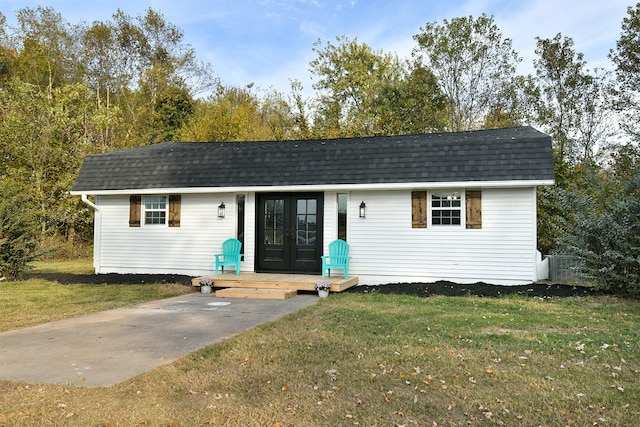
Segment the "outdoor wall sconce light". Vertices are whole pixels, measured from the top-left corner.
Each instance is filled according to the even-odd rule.
[[[366,205],[364,201],[362,201],[359,207],[359,217],[361,218],[365,218],[366,209]]]
[[[218,207],[218,217],[220,218],[224,218],[225,216],[225,205],[223,201]]]

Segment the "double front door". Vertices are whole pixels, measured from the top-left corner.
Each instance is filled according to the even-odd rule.
[[[257,259],[256,272],[320,273],[321,268],[322,243],[323,205],[323,193],[265,193],[257,195]]]

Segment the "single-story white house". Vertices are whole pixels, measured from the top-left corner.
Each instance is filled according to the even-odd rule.
[[[235,236],[244,243],[241,271],[320,274],[321,258],[332,240],[342,238],[350,244],[350,274],[359,277],[359,284],[373,284],[446,280],[461,283],[523,284],[546,278],[537,246],[536,217],[536,187],[554,183],[554,164],[550,137],[528,126],[467,132],[297,141],[207,143],[168,142],[86,157],[71,191],[95,209],[94,232],[94,265],[96,273],[162,273],[200,276],[214,273],[214,253],[220,252],[222,241]]]

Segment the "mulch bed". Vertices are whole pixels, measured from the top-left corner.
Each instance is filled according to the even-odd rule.
[[[602,291],[589,287],[560,284],[553,284],[535,283],[526,285],[506,286],[494,285],[480,282],[473,284],[458,284],[446,281],[439,281],[431,283],[399,283],[375,286],[366,285],[349,288],[346,292],[413,295],[423,297],[428,297],[433,295],[454,296],[463,296],[472,295],[480,297],[500,297],[514,294],[526,296],[543,298],[560,297],[570,297],[596,295],[603,295]]]
[[[114,273],[104,274],[89,274],[85,275],[79,274],[53,273],[32,273],[24,275],[24,279],[37,278],[57,282],[61,284],[91,284],[95,285],[106,284],[127,284],[131,285],[136,284],[163,283],[176,283],[190,286],[191,282],[192,276],[165,274],[118,274]]]
[[[602,291],[588,287],[559,284],[553,284],[535,283],[526,285],[510,286],[500,286],[480,282],[473,284],[458,284],[446,281],[438,281],[431,283],[398,283],[375,286],[363,285],[350,288],[344,292],[367,294],[365,293],[397,294],[427,297],[434,295],[453,296],[461,296],[474,295],[480,297],[498,297],[515,294],[533,297],[547,298],[552,297],[570,297],[596,295],[603,295]],[[151,274],[111,274],[89,275],[35,273],[25,275],[25,279],[34,278],[40,278],[64,284],[135,284],[158,283],[177,283],[190,286],[192,277],[183,275]]]

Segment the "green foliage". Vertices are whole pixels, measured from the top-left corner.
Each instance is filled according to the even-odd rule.
[[[583,54],[575,51],[573,40],[558,33],[553,39],[537,39],[536,53],[539,57],[534,61],[537,77],[537,89],[531,92],[529,102],[534,111],[532,119],[553,137],[556,157],[570,163],[593,158],[595,145],[606,141],[611,134],[609,124],[610,118],[607,95],[609,91],[609,74],[600,71],[590,72],[585,69],[586,63]]]
[[[562,252],[577,256],[583,260],[587,274],[602,288],[616,293],[640,296],[640,168],[636,168],[626,181],[618,181],[614,175],[601,170],[593,164],[585,164],[582,178],[562,194],[560,202],[565,204],[572,212],[561,220],[562,231],[559,243]]]
[[[616,49],[611,51],[609,56],[614,65],[618,86],[615,91],[617,108],[623,113],[624,119],[620,124],[624,131],[637,141],[640,139],[640,45],[638,41],[640,34],[640,3],[627,7],[627,16],[623,18],[621,35],[616,45]]]
[[[328,41],[324,46],[320,40],[313,44],[317,57],[310,62],[310,72],[319,78],[313,87],[319,92],[316,122],[320,132],[325,134],[332,130],[336,132],[333,136],[356,136],[373,135],[378,133],[377,119],[373,105],[383,86],[389,84],[400,78],[401,68],[397,57],[374,50],[365,43],[359,43],[357,39],[351,40],[344,36],[336,38],[337,45]]]
[[[9,278],[19,278],[27,269],[30,263],[38,257],[37,244],[29,219],[22,208],[7,198],[3,197],[0,201],[0,275]]]
[[[402,64],[396,56],[374,50],[366,44],[343,36],[336,38],[337,45],[329,42],[323,45],[319,39],[313,46],[317,56],[310,64],[310,72],[318,78],[314,86],[318,93],[314,118],[314,134],[321,137],[366,136],[432,132],[444,129],[444,111],[446,104],[433,73],[418,62],[411,64]]]
[[[114,16],[112,21],[94,22],[91,26],[70,24],[51,8],[23,8],[17,12],[18,25],[14,28],[4,27],[4,16],[0,16],[0,154],[0,176],[10,193],[13,203],[16,195],[24,195],[23,208],[35,235],[41,241],[86,242],[91,240],[92,213],[78,199],[67,194],[85,155],[174,139],[193,113],[193,91],[206,89],[214,83],[207,66],[198,61],[192,48],[184,43],[182,31],[164,20],[162,15],[150,9],[142,16],[133,18],[119,11]]]
[[[391,135],[396,134],[411,134],[441,132],[446,129],[446,99],[440,91],[436,77],[431,71],[418,62],[414,62],[402,75],[400,79],[391,80],[384,84],[374,102],[374,107],[378,125],[379,133]]]
[[[293,128],[292,123],[293,119],[286,103],[277,93],[271,93],[262,99],[252,91],[252,85],[245,88],[219,86],[217,92],[205,100],[197,100],[194,112],[178,133],[180,139],[186,141],[223,142],[230,141],[257,141],[290,139],[289,131]]]
[[[516,64],[521,60],[512,47],[511,40],[502,36],[492,17],[483,14],[475,19],[471,16],[444,20],[442,25],[436,21],[426,24],[414,38],[419,45],[413,52],[437,78],[441,90],[448,100],[448,131],[461,131],[479,128],[487,115],[500,106],[500,100],[504,99],[511,90],[514,83]]]

